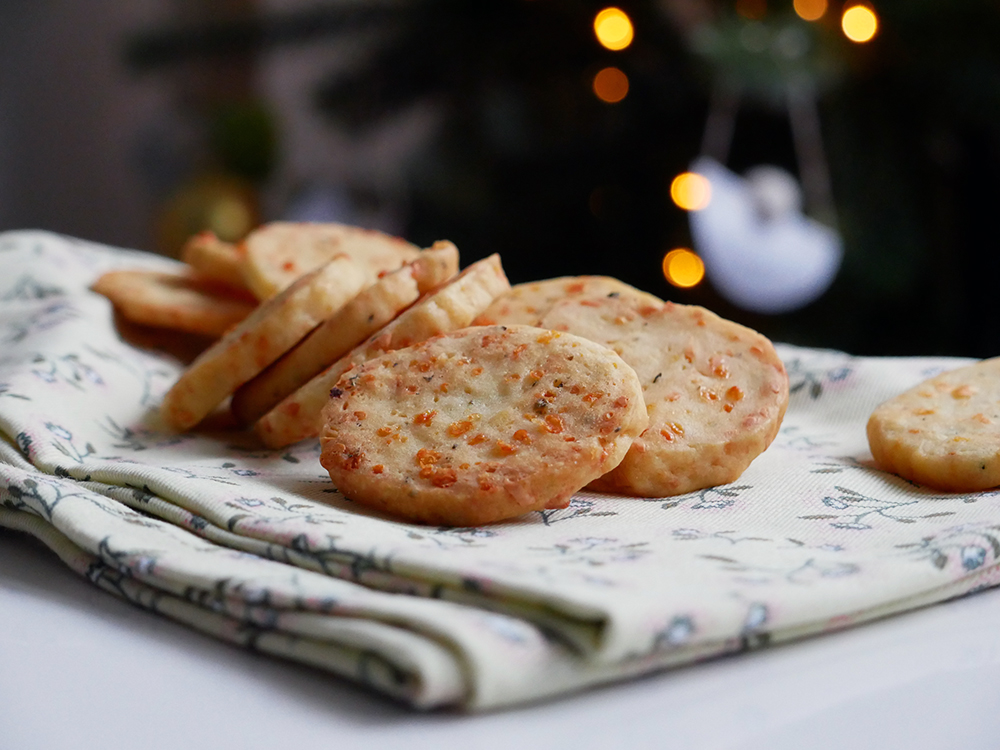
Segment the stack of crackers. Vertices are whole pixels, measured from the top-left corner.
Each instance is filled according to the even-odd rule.
[[[698,307],[673,304],[609,277],[566,277],[510,286],[496,254],[460,269],[458,248],[444,240],[424,249],[385,234],[341,225],[275,223],[261,227],[236,246],[204,233],[191,239],[185,251],[186,271],[172,274],[117,270],[102,277],[93,288],[110,298],[122,316],[137,323],[218,338],[192,361],[163,399],[161,415],[171,430],[191,430],[223,408],[271,449],[320,437],[323,463],[337,488],[355,501],[408,521],[465,526],[494,522],[535,510],[564,507],[580,488],[644,497],[675,495],[734,481],[776,436],[788,402],[788,377],[771,343],[764,336]]]

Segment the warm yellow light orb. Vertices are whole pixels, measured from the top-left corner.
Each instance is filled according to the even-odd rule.
[[[629,89],[629,80],[625,73],[615,67],[605,67],[595,75],[593,82],[593,91],[598,98],[607,103],[616,103],[625,98]]]
[[[843,14],[841,23],[844,34],[852,41],[859,43],[867,42],[874,37],[878,29],[878,18],[876,14],[871,8],[860,5],[855,5],[846,9]]]
[[[709,180],[700,174],[690,172],[686,172],[675,177],[670,186],[670,195],[675,204],[684,210],[695,211],[703,209],[709,205],[711,198],[711,186]]]
[[[798,16],[807,21],[814,21],[820,19],[826,12],[828,8],[828,4],[827,0],[794,0],[793,7]]]
[[[626,13],[617,7],[609,7],[600,11],[596,16],[593,24],[595,33],[599,42],[608,49],[616,51],[625,49],[632,43],[634,32],[632,22]]]
[[[664,256],[662,264],[664,276],[669,283],[679,288],[689,288],[698,284],[704,277],[705,270],[703,261],[696,253],[686,248],[677,248],[670,251]]]
[[[208,219],[208,226],[213,229],[219,237],[240,238],[247,234],[253,227],[254,218],[245,202],[239,200],[234,197],[227,197],[222,199],[209,210]]]

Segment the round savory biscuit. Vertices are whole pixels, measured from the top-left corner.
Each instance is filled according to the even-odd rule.
[[[238,422],[245,425],[251,424],[370,335],[394,319],[398,313],[417,300],[420,295],[445,281],[456,273],[458,268],[458,250],[451,242],[439,242],[424,251],[413,261],[396,270],[385,274],[373,284],[363,290],[337,313],[323,322],[301,341],[255,377],[238,388],[233,395],[231,409]]]
[[[653,295],[635,288],[615,278],[602,276],[576,276],[549,279],[515,285],[506,293],[500,296],[474,321],[474,325],[510,324],[538,325],[544,315],[556,304],[566,299],[578,298],[625,297],[634,300],[638,303],[656,307],[662,306],[663,301]]]
[[[185,430],[196,425],[240,385],[252,378],[358,293],[365,283],[367,274],[347,256],[338,256],[323,266],[303,276],[276,297],[264,303],[197,358],[165,395],[161,408],[161,414],[165,422],[174,429]]]
[[[338,254],[346,254],[362,267],[368,275],[368,284],[373,283],[381,272],[393,270],[418,256],[420,249],[402,239],[373,230],[332,223],[309,223],[273,222],[254,230],[241,243],[243,254],[242,270],[245,283],[261,299],[269,299],[285,288],[301,275],[318,267]]]
[[[574,333],[611,347],[638,373],[650,419],[649,425],[616,468],[590,485],[595,490],[649,497],[671,496],[735,481],[757,455],[766,449],[777,434],[788,403],[788,379],[783,364],[769,340],[759,333],[722,318],[701,307],[665,303],[656,309],[623,297],[594,299],[578,298],[557,303],[543,319],[543,327]]]
[[[955,492],[979,491],[1000,485],[1000,358],[994,358],[938,375],[887,401],[874,410],[867,423],[867,436],[872,455],[881,468],[915,482],[943,490]]]
[[[494,254],[469,266],[453,279],[427,293],[393,320],[286,398],[257,421],[254,429],[268,447],[279,448],[319,434],[322,409],[329,399],[330,390],[347,370],[383,353],[406,347],[437,335],[465,327],[500,294],[510,288],[498,255]]]
[[[122,269],[105,273],[91,286],[92,290],[108,298],[123,317],[134,323],[214,337],[218,337],[251,314],[256,306],[256,301],[244,291],[223,285],[192,272],[184,271],[176,273],[162,272],[143,269]]]
[[[190,237],[183,247],[181,253],[181,260],[205,277],[217,280],[242,289],[248,289],[243,281],[242,266],[242,256],[238,245],[221,240],[210,230],[205,230]]]
[[[413,522],[454,526],[472,526],[503,520],[536,510],[565,507],[574,493],[618,463],[647,422],[640,384],[634,371],[611,350],[582,338],[526,326],[469,327],[372,359],[342,376],[333,389],[324,412],[321,461],[338,489],[356,502]]]

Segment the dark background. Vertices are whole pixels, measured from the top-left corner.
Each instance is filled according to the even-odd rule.
[[[812,25],[796,19],[788,0],[618,2],[636,24],[632,46],[614,53],[598,45],[590,24],[603,3],[575,0],[423,0],[380,2],[136,0],[130,3],[9,0],[0,7],[0,229],[43,228],[116,244],[169,253],[214,200],[241,199],[255,221],[316,216],[383,228],[423,245],[445,237],[459,245],[465,263],[499,251],[512,283],[573,273],[611,274],[670,300],[704,305],[779,340],[864,354],[950,354],[981,357],[1000,355],[1000,242],[994,229],[1000,174],[1000,4],[983,0],[880,0],[872,5],[881,19],[880,33],[869,44],[851,44],[839,31],[840,2]],[[659,262],[671,247],[690,245],[687,216],[669,200],[669,181],[699,155],[712,89],[727,75],[745,83],[727,165],[737,171],[766,162],[798,171],[786,108],[776,95],[789,71],[763,70],[755,79],[735,47],[708,55],[700,44],[705,29],[734,33],[750,22],[772,27],[798,23],[810,34],[812,53],[799,64],[817,88],[824,147],[846,256],[829,292],[805,309],[771,317],[735,309],[712,290],[710,278],[692,290],[678,290],[664,281]],[[629,75],[630,94],[616,105],[600,102],[589,87],[595,71],[612,63]]]

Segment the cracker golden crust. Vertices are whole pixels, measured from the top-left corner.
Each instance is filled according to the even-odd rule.
[[[303,276],[276,297],[262,304],[251,314],[195,360],[167,393],[161,407],[161,413],[167,425],[178,430],[185,430],[197,424],[240,385],[253,377],[295,344],[318,324],[338,310],[362,288],[366,279],[365,272],[347,256],[338,256],[323,266]]]
[[[783,364],[766,337],[699,307],[666,303],[655,309],[630,299],[605,297],[596,299],[572,299],[557,303],[542,321],[544,327],[575,333],[614,349],[638,373],[650,419],[649,426],[635,442],[619,466],[592,484],[593,489],[631,495],[655,497],[676,495],[734,481],[775,438],[788,403],[788,379]]]
[[[337,255],[342,254],[348,255],[366,271],[368,284],[375,282],[380,273],[396,269],[419,256],[419,248],[401,239],[377,231],[330,223],[305,223],[275,222],[263,226],[250,233],[240,245],[244,254],[242,268],[245,284],[261,299],[269,299],[285,288],[304,273],[313,270]]]
[[[409,262],[420,294],[424,294],[438,287],[456,275],[459,269],[459,250],[451,241],[436,241],[432,246],[422,251],[414,260]]]
[[[329,392],[345,371],[383,353],[406,347],[437,335],[465,327],[500,294],[510,288],[498,256],[494,254],[469,266],[452,280],[429,292],[387,325],[282,401],[256,422],[255,429],[265,444],[272,448],[277,448],[318,435],[321,424],[320,412],[329,399]]]
[[[242,263],[242,254],[238,245],[221,240],[209,229],[191,236],[183,247],[181,253],[181,260],[187,264],[204,277],[216,280],[238,288],[247,289],[243,280]]]
[[[564,300],[576,298],[625,297],[634,301],[638,304],[659,307],[664,302],[653,295],[635,288],[615,278],[602,276],[569,276],[518,284],[499,297],[474,321],[474,325],[511,324],[538,325],[544,316],[556,304]]]
[[[92,290],[108,298],[123,316],[134,323],[214,337],[218,337],[251,314],[257,303],[244,291],[226,286],[192,272],[167,273],[140,269],[122,269],[105,273],[91,286]]]
[[[955,492],[979,491],[1000,485],[1000,358],[995,358],[951,371],[932,378],[884,403],[874,410],[867,424],[867,435],[872,454],[881,468],[915,482],[943,490]]]
[[[647,422],[639,381],[634,371],[611,350],[576,336],[524,326],[468,327],[370,360],[340,377],[323,412],[322,462],[340,491],[359,503],[414,522],[466,526],[495,522],[540,509],[566,507],[572,494],[619,462]]]
[[[361,292],[338,312],[320,324],[300,342],[251,380],[242,385],[233,395],[231,407],[238,423],[250,425],[370,335],[394,319],[399,312],[417,300],[420,294],[442,283],[458,271],[458,250],[451,242],[440,242],[423,252],[412,262],[394,271],[389,272]]]

